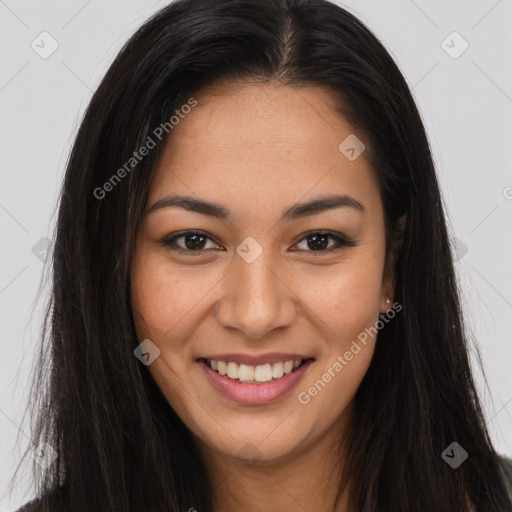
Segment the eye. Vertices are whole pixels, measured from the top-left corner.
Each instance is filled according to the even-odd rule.
[[[189,253],[197,252],[198,254],[205,250],[213,248],[205,247],[207,241],[214,241],[207,235],[200,231],[187,231],[164,238],[161,242],[164,246],[169,246],[171,250]],[[181,239],[184,243],[176,243]],[[214,243],[213,245],[218,247],[218,245]]]
[[[353,247],[357,244],[337,234],[326,231],[314,231],[308,233],[298,242],[297,247],[301,244],[305,245],[305,248],[299,249],[309,252],[315,252],[319,253],[330,252],[341,248],[345,246]],[[333,245],[329,246],[329,240],[335,240],[334,248]]]
[[[162,239],[160,243],[165,246],[168,246],[171,250],[194,255],[193,253],[200,255],[203,251],[214,248],[219,248],[220,246],[214,242],[212,238],[205,233],[200,231],[186,231]],[[324,253],[333,251],[341,248],[345,246],[355,246],[356,244],[340,235],[327,231],[319,231],[308,232],[296,245],[304,244],[307,246],[299,249],[308,252]],[[206,247],[208,241],[213,242],[213,247]],[[335,241],[334,246],[329,244],[329,240]],[[220,250],[225,250],[221,247]]]

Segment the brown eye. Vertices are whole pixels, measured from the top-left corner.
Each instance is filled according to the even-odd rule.
[[[187,232],[183,232],[164,239],[160,242],[165,246],[169,246],[170,249],[182,252],[198,252],[218,247],[209,236],[204,233],[196,231],[189,231]],[[213,243],[213,247],[206,247],[209,240]]]
[[[187,249],[194,250],[200,250],[204,248],[205,242],[207,237],[203,235],[199,234],[194,234],[190,235],[186,235],[181,237],[185,240],[185,244],[184,244]]]
[[[189,254],[197,253],[197,255],[204,251],[217,248],[224,251],[219,245],[214,242],[212,238],[205,233],[198,231],[187,231],[164,238],[161,242],[163,246],[168,246],[171,250]],[[315,231],[307,234],[295,245],[306,244],[298,250],[314,253],[324,253],[336,250],[346,246],[355,246],[356,244],[340,235],[331,232]],[[207,247],[208,242],[212,242],[213,246]],[[334,241],[334,243],[329,242]]]
[[[300,240],[297,246],[301,244],[305,244],[305,247],[299,248],[299,250],[305,250],[308,252],[324,252],[338,249],[344,246],[353,246],[357,244],[344,238],[339,235],[329,232],[318,231],[307,234],[304,238]],[[330,239],[335,241],[334,245],[329,245]]]

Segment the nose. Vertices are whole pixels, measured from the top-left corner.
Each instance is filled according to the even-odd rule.
[[[241,258],[235,261],[235,267],[226,277],[224,281],[224,293],[217,305],[216,311],[217,321],[222,327],[238,329],[245,337],[259,339],[269,334],[272,330],[289,326],[293,323],[296,313],[296,296],[287,281],[283,272],[278,270],[278,266],[270,261],[265,252],[252,263],[248,263]]]

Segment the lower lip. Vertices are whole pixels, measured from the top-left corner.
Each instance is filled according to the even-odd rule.
[[[227,377],[220,374],[209,367],[204,360],[199,360],[198,364],[205,373],[215,388],[226,397],[236,402],[246,404],[262,404],[272,402],[281,398],[292,389],[301,378],[313,362],[313,360],[308,360],[295,370],[278,379],[274,379],[265,383],[255,384],[244,383]]]

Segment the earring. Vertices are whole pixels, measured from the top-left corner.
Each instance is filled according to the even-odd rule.
[[[386,304],[389,304],[391,302],[389,298],[386,298],[386,302],[385,300]]]

